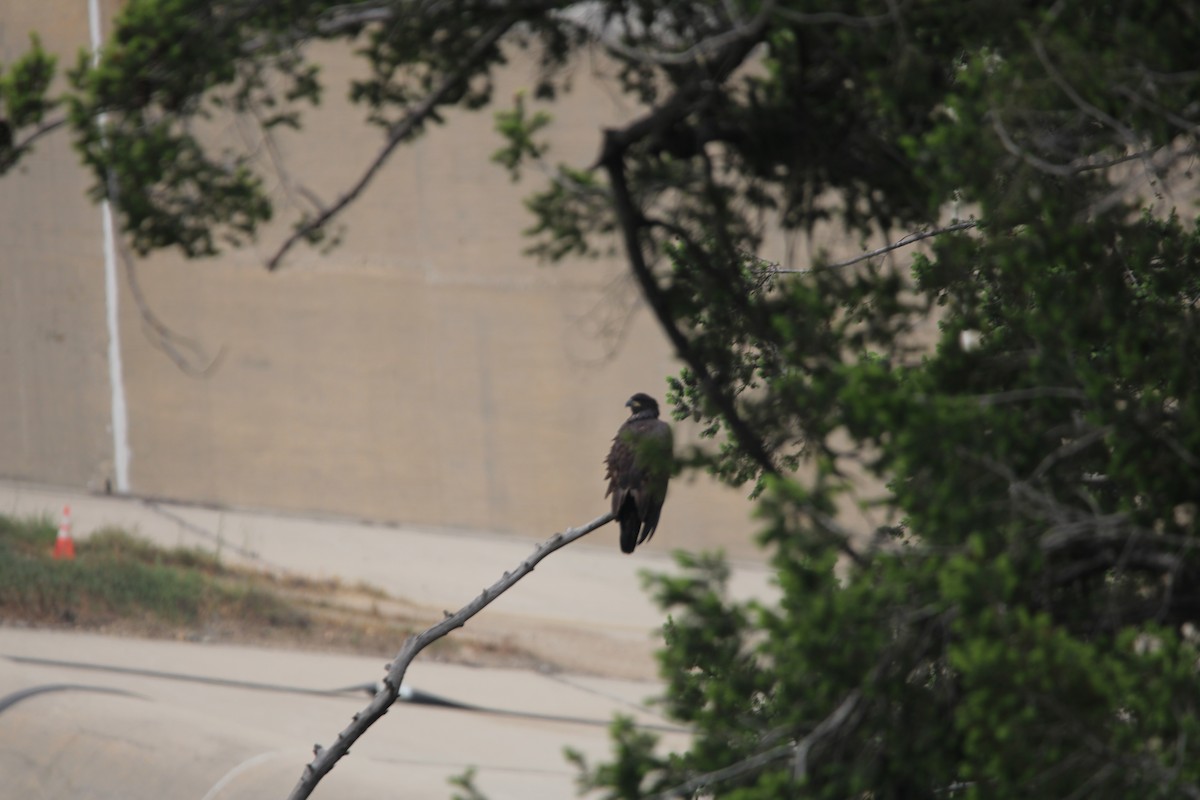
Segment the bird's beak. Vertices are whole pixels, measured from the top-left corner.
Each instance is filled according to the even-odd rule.
[[[625,404],[626,407],[633,408],[633,403],[632,399],[628,400]]]

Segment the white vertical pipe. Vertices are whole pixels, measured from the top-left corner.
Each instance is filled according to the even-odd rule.
[[[128,493],[130,489],[129,472],[131,456],[128,437],[128,416],[124,389],[119,324],[116,242],[112,206],[107,192],[100,205],[102,218],[107,328],[108,332],[108,356],[111,393],[111,426],[113,441],[115,490],[119,493]],[[94,64],[98,61],[102,42],[99,0],[88,0],[89,24]],[[103,115],[99,121],[102,127],[105,121]]]

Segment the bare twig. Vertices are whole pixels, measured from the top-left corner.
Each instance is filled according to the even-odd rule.
[[[198,378],[207,376],[218,364],[224,355],[225,349],[221,347],[215,356],[209,357],[201,345],[189,337],[179,334],[164,323],[154,312],[144,294],[137,273],[135,260],[120,232],[114,232],[128,287],[150,342],[163,351],[179,369],[189,376]],[[120,194],[115,172],[110,168],[106,174],[106,197],[115,215],[120,207]]]
[[[773,0],[765,3],[755,18],[748,22],[735,22],[733,27],[701,40],[679,52],[655,51],[632,47],[612,36],[605,36],[602,31],[598,32],[591,26],[567,13],[556,13],[556,18],[589,34],[595,35],[599,44],[611,52],[628,60],[664,66],[680,66],[707,62],[709,58],[749,35],[757,35],[773,10],[775,4]]]
[[[316,23],[317,31],[322,35],[328,36],[337,34],[349,28],[354,28],[364,25],[377,22],[387,22],[394,18],[398,12],[394,4],[381,4],[377,6],[355,7],[348,5],[334,7],[323,13]]]
[[[1009,403],[1022,402],[1029,400],[1052,398],[1079,400],[1087,400],[1088,396],[1085,391],[1071,387],[1038,386],[979,395],[973,397],[979,405],[987,407]]]
[[[1031,475],[1031,480],[1037,480],[1045,476],[1054,465],[1061,461],[1075,456],[1093,445],[1104,440],[1113,430],[1111,425],[1094,429],[1075,439],[1071,440],[1044,457],[1035,469]]]
[[[516,15],[510,15],[490,29],[465,52],[456,69],[445,76],[439,84],[420,102],[410,109],[403,119],[393,126],[384,145],[354,184],[331,205],[314,217],[297,226],[296,230],[284,241],[267,263],[268,270],[275,270],[293,246],[322,228],[356,199],[372,180],[396,148],[423,125],[441,104],[467,79],[471,72],[499,40],[517,21]]]
[[[0,157],[0,174],[13,167],[17,162],[33,145],[40,138],[66,125],[67,119],[63,117],[40,124],[21,140],[12,144],[11,148]]]
[[[807,760],[808,754],[812,747],[824,737],[834,732],[843,725],[857,706],[862,694],[856,689],[848,694],[838,707],[795,746],[795,753],[793,765],[793,777],[797,780],[802,780],[807,773]]]
[[[727,767],[697,776],[678,786],[651,796],[646,800],[672,800],[672,798],[689,798],[695,796],[696,792],[710,786],[751,773],[773,762],[788,756],[795,748],[790,744],[780,745],[737,762]]]
[[[839,12],[815,12],[807,13],[779,7],[775,12],[778,16],[795,23],[807,25],[838,25],[862,28],[873,28],[887,25],[895,20],[895,15],[890,13],[867,16],[856,16]]]
[[[756,754],[724,768],[696,776],[682,784],[651,796],[648,800],[668,800],[695,796],[696,792],[717,784],[752,773],[768,764],[789,756],[794,758],[794,776],[798,781],[806,773],[808,753],[820,740],[833,733],[845,723],[858,704],[861,697],[861,690],[855,689],[848,694],[834,711],[798,742],[780,745]]]
[[[1114,93],[1125,97],[1137,105],[1158,114],[1163,118],[1180,128],[1187,134],[1193,136],[1200,130],[1200,123],[1179,115],[1148,98],[1143,94],[1135,91],[1125,86],[1113,86]]]
[[[293,26],[281,32],[264,33],[246,40],[241,46],[242,54],[252,56],[268,46],[279,48],[294,47],[307,40],[315,34],[324,37],[338,36],[348,30],[355,30],[365,25],[390,21],[401,12],[395,4],[382,3],[375,6],[354,7],[349,4],[328,9],[319,16],[313,25]]]
[[[802,503],[801,507],[810,517],[833,541],[840,551],[858,566],[865,566],[867,559],[854,548],[852,543],[856,537],[853,533],[839,524],[830,516],[820,511],[810,503]]]
[[[1094,155],[1083,156],[1066,163],[1056,163],[1040,157],[1018,144],[1013,138],[1001,119],[999,113],[993,110],[988,113],[993,129],[1004,148],[1012,155],[1021,159],[1040,171],[1059,177],[1070,177],[1084,172],[1107,169],[1129,161],[1144,160],[1155,152],[1151,150],[1138,150],[1109,158],[1100,158]]]
[[[261,141],[262,150],[266,153],[267,159],[277,178],[287,200],[292,204],[298,206],[297,197],[301,197],[308,201],[317,213],[325,211],[325,205],[313,191],[295,181],[287,166],[285,158],[273,133],[257,107],[251,106],[246,112],[257,128]],[[247,142],[247,147],[251,146],[251,142]]]
[[[1032,48],[1051,79],[1060,89],[1085,115],[1115,131],[1132,151],[1140,151],[1141,144],[1132,130],[1112,116],[1088,101],[1070,84],[1050,59],[1040,38],[1033,37],[1031,41]]]
[[[957,222],[943,227],[911,233],[890,244],[845,260],[824,265],[819,269],[833,269],[842,268],[874,258],[934,236],[965,230],[977,227],[980,223],[975,220]],[[785,269],[776,267],[768,270],[774,274],[797,273],[804,274],[813,272],[814,268],[800,269]]]
[[[350,724],[337,737],[330,747],[314,746],[314,758],[305,768],[300,780],[289,796],[290,800],[299,800],[309,797],[320,781],[349,750],[352,745],[377,721],[385,714],[397,700],[406,670],[415,657],[426,647],[463,625],[535,568],[540,561],[550,554],[613,520],[613,515],[608,513],[582,526],[556,534],[541,545],[512,572],[507,573],[468,604],[424,631],[409,637],[392,662],[378,692],[364,710],[354,715]]]

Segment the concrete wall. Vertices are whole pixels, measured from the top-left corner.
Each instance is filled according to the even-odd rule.
[[[289,230],[287,221],[265,230],[259,242],[211,261],[188,262],[169,253],[121,264],[120,337],[130,426],[131,492],[206,503],[340,514],[390,521],[493,530],[539,538],[605,511],[602,458],[635,390],[663,396],[664,378],[679,368],[619,260],[575,260],[547,267],[522,254],[529,218],[521,199],[542,184],[535,174],[517,186],[487,157],[500,144],[489,111],[457,116],[396,155],[344,219],[344,243],[330,254],[298,249],[275,274],[261,266]],[[100,211],[83,197],[88,182],[63,131],[50,136],[21,170],[0,181],[0,475],[98,489],[114,476]],[[381,146],[381,136],[341,99],[353,65],[333,50],[321,52],[331,84],[327,100],[303,133],[279,141],[287,170],[275,189],[285,206],[302,184],[329,202],[350,184]],[[753,553],[745,494],[701,480],[674,485],[655,546],[724,546],[735,553]],[[22,52],[32,29],[69,64],[88,40],[86,2],[0,0],[0,57],[7,60]],[[600,129],[631,114],[583,65],[574,92],[554,108],[552,159],[585,165],[597,152]],[[214,363],[201,377],[190,375],[168,358],[134,302],[125,268],[132,267],[152,314],[198,347],[196,364]],[[496,94],[503,101],[532,82],[532,67],[517,59]],[[212,135],[241,143],[254,133],[234,119],[218,122]],[[678,436],[686,442],[695,432],[682,425]]]
[[[107,345],[99,210],[84,197],[87,183],[66,135],[52,135],[39,144],[34,158],[0,180],[0,468],[4,475],[97,488],[111,471]],[[35,4],[14,1],[0,3],[0,63],[7,63],[27,50],[30,30],[39,30],[44,46],[72,64],[75,51],[88,40],[87,6],[84,2]]]

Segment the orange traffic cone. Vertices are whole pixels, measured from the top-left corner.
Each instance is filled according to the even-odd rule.
[[[53,554],[54,559],[75,559],[75,549],[73,539],[71,535],[70,505],[64,505]]]

